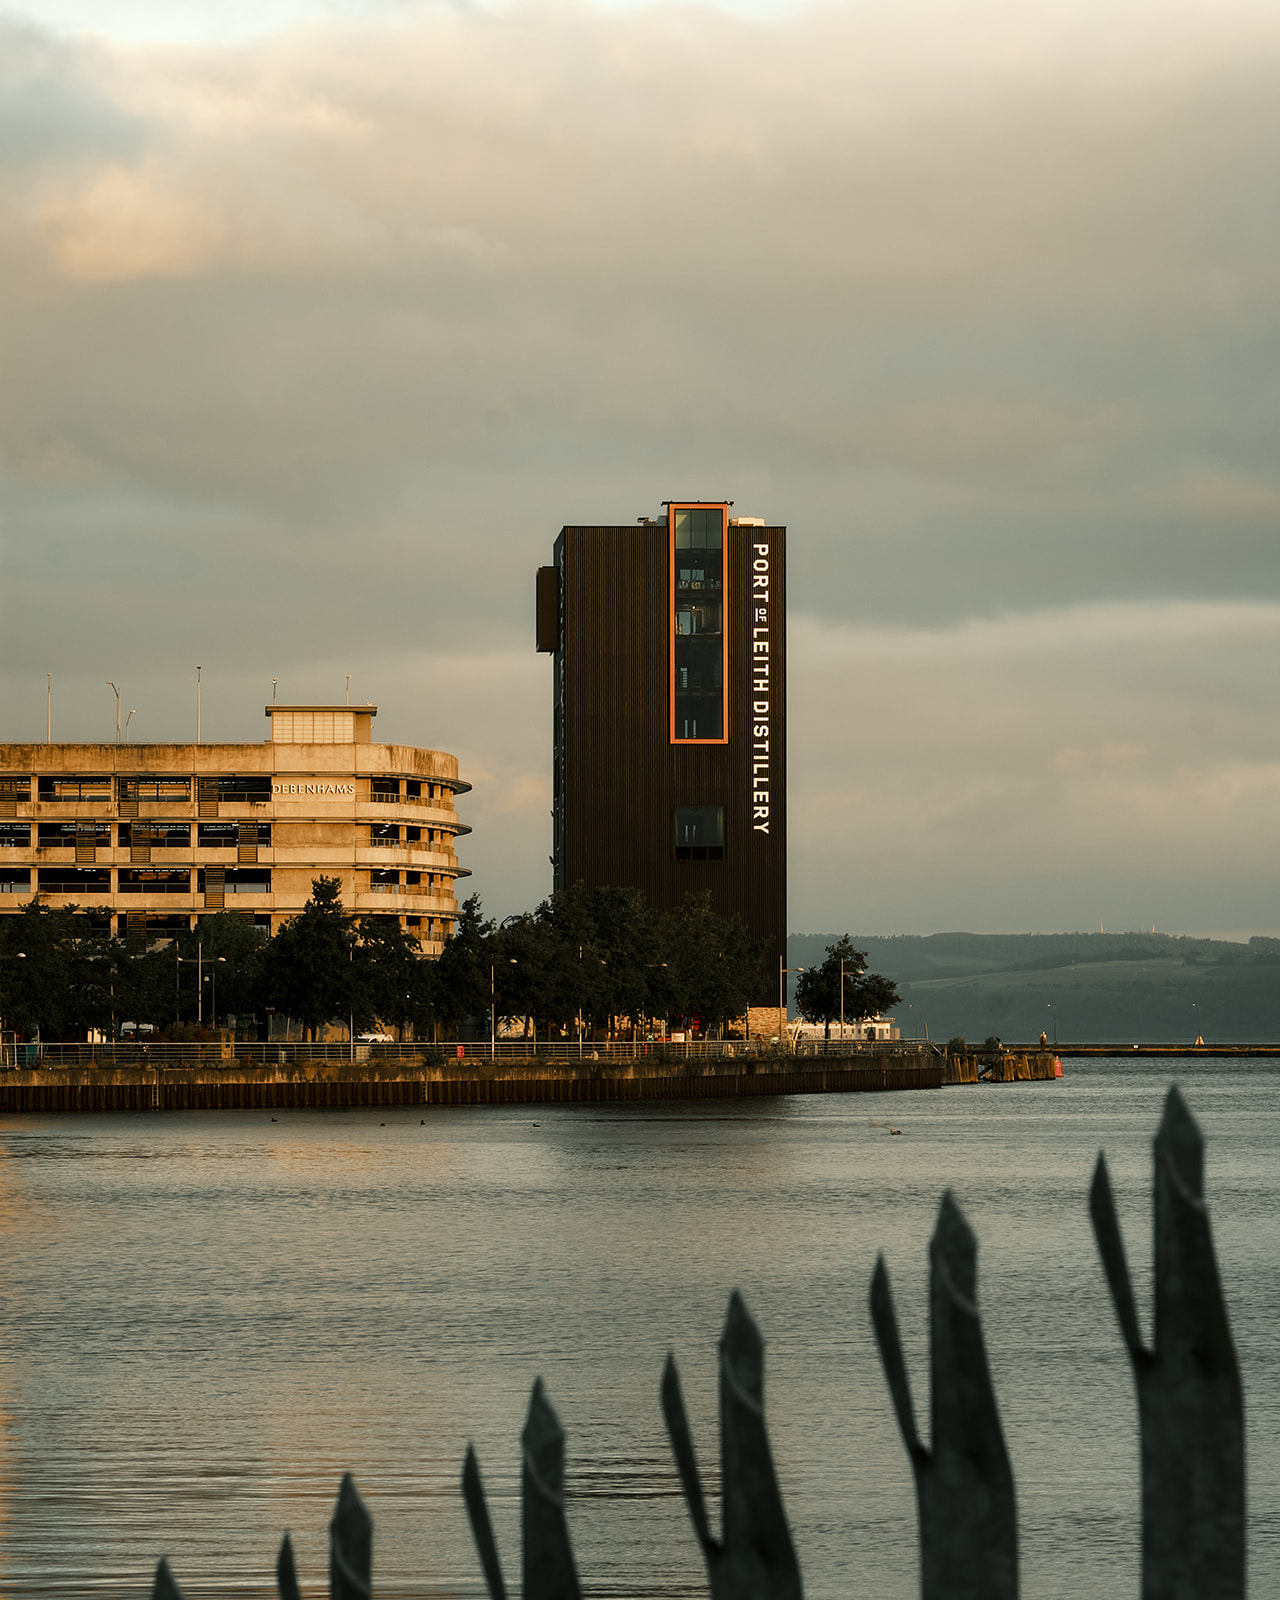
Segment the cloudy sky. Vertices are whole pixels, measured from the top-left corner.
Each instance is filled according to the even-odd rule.
[[[1280,932],[1280,449],[1280,9],[1233,0],[851,0],[844,4],[354,0],[29,0],[0,13],[0,738],[44,738],[46,672],[54,673],[55,738],[113,738],[116,681],[139,740],[193,736],[194,663],[203,664],[205,738],[260,739],[273,677],[292,701],[376,700],[380,737],[454,750],[473,783],[465,857],[493,913],[529,906],[549,890],[549,663],[532,652],[532,575],[564,521],[630,521],[670,496],[723,497],[790,528],[792,928],[873,932],[1151,927],[1238,935]]]

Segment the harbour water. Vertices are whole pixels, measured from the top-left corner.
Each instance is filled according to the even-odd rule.
[[[518,1585],[518,1438],[530,1383],[541,1373],[566,1428],[571,1522],[586,1593],[622,1597],[702,1595],[705,1588],[657,1407],[658,1378],[668,1348],[676,1351],[706,1477],[716,1467],[715,1346],[729,1291],[740,1286],[767,1339],[767,1402],[776,1458],[810,1600],[906,1600],[917,1593],[914,1493],[870,1334],[865,1295],[878,1248],[889,1262],[921,1419],[926,1420],[925,1252],[941,1190],[951,1185],[979,1235],[979,1299],[1019,1495],[1023,1595],[1035,1600],[1138,1592],[1138,1451],[1131,1382],[1089,1230],[1085,1197],[1097,1148],[1106,1146],[1141,1304],[1150,1303],[1150,1145],[1168,1083],[1177,1077],[1208,1138],[1207,1189],[1245,1386],[1248,1422],[1251,1593],[1280,1593],[1280,1062],[1071,1061],[1061,1081],[908,1093],[642,1105],[131,1114],[0,1118],[0,1595],[144,1595],[156,1557],[167,1552],[187,1594],[267,1595],[280,1532],[293,1530],[305,1594],[324,1591],[326,1524],[342,1470],[350,1467],[375,1517],[375,1590],[383,1597],[482,1593],[457,1486],[466,1441],[476,1441],[511,1585]]]

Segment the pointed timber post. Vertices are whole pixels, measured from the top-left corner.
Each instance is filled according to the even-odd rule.
[[[1141,1439],[1143,1555],[1142,1600],[1242,1600],[1245,1593],[1245,1457],[1242,1389],[1203,1196],[1203,1138],[1176,1085],[1170,1089],[1154,1145],[1155,1349],[1143,1345],[1105,1158],[1100,1153],[1090,1194],[1091,1218],[1108,1283],[1135,1376]]]
[[[1014,1483],[988,1367],[976,1299],[976,1239],[949,1190],[944,1195],[930,1249],[931,1447],[919,1438],[884,1257],[878,1258],[871,1285],[871,1315],[898,1423],[914,1470],[918,1501],[922,1600],[1016,1600],[1018,1589],[1017,1527]]]
[[[330,1600],[371,1600],[372,1520],[356,1488],[352,1475],[348,1472],[343,1477],[337,1503],[330,1524]]]
[[[571,1547],[564,1504],[564,1434],[539,1378],[534,1385],[522,1440],[522,1538],[523,1600],[579,1600],[580,1588]]]
[[[173,1576],[166,1557],[161,1557],[158,1563],[154,1579],[151,1600],[183,1600],[182,1593]]]
[[[283,1537],[277,1560],[277,1585],[279,1600],[301,1600],[296,1570],[296,1563],[290,1535],[287,1531]]]
[[[775,1472],[764,1416],[763,1339],[737,1291],[732,1295],[719,1348],[722,1504],[722,1540],[716,1540],[711,1532],[675,1363],[669,1356],[661,1385],[661,1402],[690,1515],[707,1564],[712,1600],[802,1600],[801,1576]]]
[[[580,1600],[581,1592],[570,1540],[564,1502],[564,1433],[546,1396],[541,1378],[534,1384],[522,1440],[522,1560],[523,1600]],[[506,1600],[507,1593],[474,1448],[469,1445],[464,1465],[462,1484],[464,1499],[491,1600]]]

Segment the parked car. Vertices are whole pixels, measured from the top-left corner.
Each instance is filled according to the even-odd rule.
[[[384,1033],[372,1032],[367,1032],[356,1036],[356,1042],[363,1044],[388,1044],[396,1042],[392,1036]]]

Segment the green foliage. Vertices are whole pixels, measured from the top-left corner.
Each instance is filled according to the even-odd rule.
[[[586,1028],[641,1026],[653,1019],[666,1019],[674,1027],[698,1025],[705,1033],[743,1014],[758,971],[758,955],[740,922],[713,913],[708,895],[692,895],[674,912],[658,914],[634,888],[574,885],[497,930],[483,918],[476,896],[465,904],[457,932],[439,962],[442,1014],[454,1020],[488,1013],[491,986],[497,1016],[533,1018],[535,1028],[572,1032],[581,1018]]]
[[[843,1016],[846,1022],[858,1021],[890,1011],[900,998],[897,985],[881,975],[867,972],[867,956],[855,949],[849,936],[843,935],[827,947],[822,964],[804,970],[797,981],[795,995],[797,1008],[807,1021],[825,1023],[829,1035],[830,1024]]]
[[[980,1049],[987,1053],[999,1053],[1003,1048],[1001,1039],[995,1035],[990,1035],[985,1038]]]
[[[660,991],[669,1002],[667,1009],[687,1023],[696,1019],[705,1033],[745,1014],[753,987],[759,983],[760,956],[740,919],[722,917],[712,911],[709,893],[689,895],[678,909],[659,918],[659,942],[666,964]]]
[[[0,1009],[5,1025],[49,1039],[72,1039],[126,1020],[152,1025],[172,1038],[191,1037],[228,1017],[260,1014],[269,1007],[300,1020],[312,1039],[330,1022],[351,1019],[357,1032],[374,1026],[427,1036],[434,1024],[487,1015],[492,995],[498,1017],[527,1017],[546,1032],[641,1027],[663,1019],[673,1028],[711,1033],[742,1015],[762,981],[759,955],[741,922],[716,915],[706,894],[692,895],[676,910],[658,914],[634,888],[575,886],[497,929],[473,894],[465,903],[439,961],[424,959],[418,939],[391,917],[353,917],[343,909],[339,879],[319,877],[304,909],[271,939],[234,911],[207,916],[163,946],[139,952],[105,936],[102,914],[49,909],[34,901],[18,916],[0,919]]]
[[[411,1027],[416,1037],[426,1034],[436,1019],[439,993],[436,964],[423,958],[418,938],[402,929],[396,917],[362,917],[358,929],[359,942],[354,953],[352,1015],[358,1031],[377,1022],[400,1029],[402,1038],[406,1029]]]
[[[439,1003],[442,1015],[447,1021],[455,1023],[468,1016],[479,1015],[489,1008],[491,954],[490,945],[495,929],[494,923],[484,918],[479,897],[473,893],[464,903],[452,937],[447,943],[438,964]]]
[[[269,942],[266,932],[233,911],[199,917],[195,931],[184,931],[165,946],[126,956],[121,962],[116,1011],[117,1020],[132,1020],[170,1028],[176,1025],[195,1024],[199,1016],[209,1025],[234,1013],[237,1017],[254,1015],[266,1005],[266,960]]]
[[[104,934],[104,914],[70,906],[53,910],[34,899],[16,915],[0,919],[0,1012],[6,1026],[29,1036],[37,1034],[46,1039],[83,1039],[91,1028],[108,1029],[111,1024],[117,968],[124,955]]]
[[[948,1054],[961,1056],[966,1055],[968,1048],[965,1036],[956,1034],[947,1041],[946,1049]]]
[[[301,913],[284,924],[270,944],[266,964],[267,991],[276,1010],[300,1018],[312,1038],[332,1018],[349,1016],[355,1009],[356,993],[354,955],[357,938],[354,921],[343,909],[338,878],[320,877],[313,881],[313,893]]]

